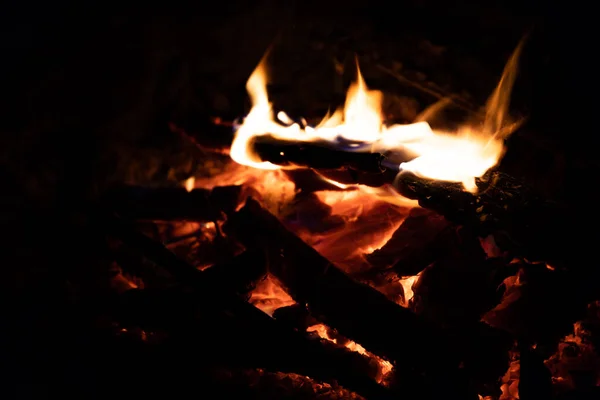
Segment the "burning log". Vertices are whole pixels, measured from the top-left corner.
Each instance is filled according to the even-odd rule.
[[[369,173],[381,173],[386,169],[381,163],[386,159],[383,155],[379,153],[346,151],[335,149],[325,142],[311,142],[289,141],[277,139],[271,136],[258,136],[253,139],[252,146],[255,151],[263,161],[268,161],[274,164],[282,166],[290,166],[305,167],[315,169],[327,169],[331,170],[348,168]]]
[[[468,362],[485,353],[488,358],[485,362],[500,366],[493,371],[501,371],[486,378],[494,381],[506,365],[506,349],[510,346],[505,337],[499,338],[489,334],[489,329],[482,326],[467,326],[468,332],[461,332],[459,341],[465,345],[464,354],[456,354],[453,345],[457,338],[436,328],[411,312],[391,302],[382,294],[370,287],[357,282],[333,265],[315,250],[283,227],[278,220],[252,199],[248,199],[245,206],[230,218],[224,228],[232,233],[249,248],[253,247],[270,249],[273,253],[273,260],[280,259],[270,264],[270,273],[277,277],[296,301],[301,304],[307,304],[310,312],[315,318],[336,329],[343,335],[358,342],[369,351],[396,362],[399,374],[406,377],[411,376],[411,370],[429,374],[429,379],[447,379],[446,384],[453,385],[455,391],[460,383],[457,367],[460,361]],[[447,386],[446,390],[454,390]]]
[[[278,139],[268,135],[254,137],[250,145],[253,150],[262,161],[267,161],[283,167],[301,167],[315,170],[339,182],[347,184],[354,184],[359,183],[374,186],[379,186],[393,181],[396,174],[399,163],[409,160],[414,157],[407,153],[403,153],[397,150],[393,153],[393,161],[383,154],[369,151],[364,143],[355,146],[351,144],[341,144],[336,148],[330,143],[323,141],[306,142]]]
[[[396,186],[400,193],[409,198],[418,200],[421,206],[438,212],[452,222],[467,226],[483,237],[494,234],[498,245],[512,251],[520,256],[557,263],[566,261],[566,255],[561,240],[556,234],[555,226],[568,226],[569,217],[560,205],[542,198],[524,184],[505,174],[498,172],[489,172],[483,178],[475,180],[479,189],[477,194],[467,192],[458,184],[419,178],[410,173],[402,173],[397,180]]]
[[[449,222],[444,218],[426,210],[417,208],[412,210],[409,215],[383,247],[366,256],[367,260],[378,269],[393,266],[397,273],[402,276],[412,276],[417,274],[434,261],[439,253],[439,244],[437,238],[441,237],[443,231],[449,227]]]
[[[217,187],[212,190],[200,189],[194,189],[188,192],[185,188],[153,188],[133,186],[124,186],[113,190],[106,195],[104,200],[106,205],[120,215],[129,219],[142,220],[182,220],[213,221],[220,218],[222,212],[229,213],[235,210],[238,204],[241,187],[235,186],[229,186]]]
[[[336,380],[346,387],[368,398],[391,398],[390,392],[376,383],[373,377],[376,373],[368,359],[348,350],[338,348],[322,341],[310,340],[304,335],[286,327],[243,300],[229,288],[213,284],[210,279],[205,279],[205,274],[180,259],[163,246],[133,229],[131,225],[117,218],[105,216],[99,221],[108,232],[140,251],[149,259],[163,267],[188,290],[158,291],[158,297],[149,295],[153,292],[141,290],[130,290],[120,297],[114,308],[121,318],[136,324],[150,324],[166,330],[175,329],[173,341],[181,351],[189,353],[190,347],[196,350],[200,359],[218,364],[230,363],[285,372],[295,372],[325,380]],[[201,322],[185,316],[196,315],[198,308],[205,319]],[[222,274],[215,269],[213,277]]]

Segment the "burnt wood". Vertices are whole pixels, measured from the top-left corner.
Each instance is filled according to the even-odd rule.
[[[121,216],[129,219],[144,220],[178,220],[213,221],[220,218],[223,212],[230,213],[236,208],[241,190],[240,186],[229,186],[217,187],[211,190],[203,189],[194,189],[188,192],[185,188],[171,188],[167,187],[157,188],[133,186],[122,186],[113,189],[106,194],[103,200],[106,207],[116,212]]]
[[[338,330],[340,334],[358,342],[368,350],[390,360],[396,361],[399,375],[416,379],[417,371],[423,381],[439,383],[446,379],[446,390],[456,390],[464,396],[469,397],[465,388],[460,389],[461,381],[460,374],[469,369],[474,376],[479,374],[476,364],[482,361],[496,366],[490,376],[476,378],[495,381],[505,368],[510,342],[506,336],[478,323],[465,327],[465,331],[456,334],[443,331],[411,312],[388,300],[383,294],[368,286],[355,281],[289,231],[272,215],[252,199],[248,199],[245,206],[229,218],[225,226],[226,232],[234,235],[249,248],[264,248],[272,254],[269,272],[278,278],[297,302],[308,306],[309,311],[317,319]],[[467,366],[459,372],[458,367],[461,361]],[[461,348],[459,355],[454,348]]]
[[[263,161],[268,161],[279,166],[292,166],[316,169],[349,169],[369,173],[382,173],[386,169],[380,164],[384,159],[383,155],[379,153],[346,151],[336,149],[330,144],[326,142],[305,142],[281,140],[269,135],[263,135],[253,139],[251,146]]]
[[[180,284],[185,290],[159,291],[157,296],[153,296],[142,290],[132,290],[119,300],[114,308],[121,318],[139,326],[149,325],[153,329],[176,330],[173,339],[181,351],[188,351],[188,347],[195,343],[198,356],[206,357],[216,362],[242,363],[247,366],[285,372],[295,372],[324,380],[336,380],[342,385],[368,398],[392,398],[389,390],[375,382],[372,363],[363,356],[319,340],[311,340],[305,335],[286,327],[242,299],[231,289],[213,284],[210,279],[205,279],[205,274],[180,259],[159,243],[136,231],[130,223],[101,212],[99,223],[109,235],[116,236],[128,245],[142,252],[144,256],[166,269]],[[191,319],[185,315],[197,315],[202,314],[202,321]],[[208,340],[204,343],[198,340],[200,333]]]
[[[510,251],[515,255],[562,265],[569,258],[562,243],[564,237],[558,234],[557,227],[568,230],[570,218],[565,207],[556,202],[544,198],[525,184],[502,172],[492,171],[476,181],[479,190],[475,195],[464,190],[461,184],[437,181],[417,177],[411,173],[403,173],[396,179],[396,187],[402,195],[419,201],[419,205],[437,212],[453,222],[467,226],[481,236],[494,235],[499,246]]]

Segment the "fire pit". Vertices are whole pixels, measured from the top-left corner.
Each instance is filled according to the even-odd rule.
[[[416,54],[405,56],[416,65],[390,63],[381,47],[372,55],[335,57],[334,96],[325,96],[321,87],[314,101],[295,101],[293,87],[270,84],[269,66],[276,70],[281,59],[276,42],[248,78],[246,89],[252,106],[244,112],[233,93],[245,94],[233,85],[200,111],[189,105],[193,90],[162,82],[153,89],[175,113],[146,102],[144,108],[154,119],[147,125],[162,131],[145,144],[168,163],[141,163],[128,153],[134,146],[117,147],[120,157],[103,156],[102,165],[123,163],[130,174],[106,186],[100,172],[63,168],[71,180],[89,178],[97,192],[91,201],[46,169],[28,180],[12,174],[8,192],[38,191],[40,208],[10,198],[5,209],[23,211],[24,222],[16,218],[11,236],[44,243],[39,247],[9,244],[6,251],[31,267],[32,273],[14,272],[15,281],[27,289],[14,308],[26,310],[6,330],[13,346],[16,381],[26,395],[69,391],[79,397],[159,395],[178,398],[192,394],[217,398],[423,399],[451,398],[495,400],[597,398],[599,381],[600,296],[588,256],[595,239],[581,230],[589,201],[570,203],[552,196],[522,174],[513,152],[527,152],[511,141],[525,119],[512,117],[508,107],[525,41],[514,51],[497,82],[477,81],[491,95],[485,103],[433,83],[416,67],[442,76],[445,68],[429,65]],[[84,153],[74,155],[61,144],[57,157],[65,157],[81,167],[95,165]],[[175,63],[151,76],[194,76],[192,69]],[[421,40],[418,45],[440,60],[445,48]],[[60,269],[44,268],[40,254],[62,262]],[[42,210],[50,203],[61,211],[51,219]],[[181,148],[193,155],[190,160],[175,157]],[[546,173],[546,180],[560,179],[555,169]],[[212,82],[200,90],[225,84]],[[30,129],[43,129],[45,120]]]

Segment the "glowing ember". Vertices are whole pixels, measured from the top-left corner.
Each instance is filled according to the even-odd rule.
[[[414,296],[413,287],[419,278],[421,273],[414,276],[403,277],[398,281],[402,286],[404,295],[401,304],[404,307],[408,307],[410,304],[410,302]]]
[[[267,275],[263,281],[252,291],[249,302],[262,311],[271,316],[273,316],[274,311],[279,308],[291,305],[296,304],[294,300],[283,290],[271,275]]]
[[[370,358],[376,360],[379,366],[378,382],[380,383],[384,381],[387,376],[392,372],[393,366],[390,362],[386,361],[369,352],[359,344],[350,340],[346,340],[345,347],[352,351],[353,351]],[[321,338],[335,343],[339,343],[337,338],[333,338],[329,335],[327,326],[323,324],[317,324],[307,328],[307,332],[314,332]]]
[[[237,163],[264,170],[276,170],[282,167],[261,160],[253,151],[252,140],[259,136],[270,135],[278,139],[303,142],[326,141],[345,151],[385,153],[392,161],[395,154],[411,154],[415,158],[398,166],[402,171],[410,171],[423,177],[452,182],[462,182],[467,190],[476,191],[475,180],[497,164],[504,154],[504,140],[517,126],[505,122],[510,92],[515,79],[517,59],[521,46],[519,46],[509,61],[496,89],[488,101],[483,123],[477,126],[465,125],[455,132],[436,131],[425,121],[404,125],[384,126],[381,110],[382,93],[368,89],[358,70],[357,80],[349,89],[344,109],[324,118],[318,126],[304,128],[290,120],[284,112],[275,117],[266,90],[265,58],[258,66],[249,78],[246,87],[252,102],[252,109],[238,129],[231,147],[230,156]]]
[[[551,372],[553,385],[557,392],[565,392],[577,387],[577,383],[578,376],[587,375],[595,382],[597,386],[600,385],[600,356],[594,342],[593,334],[591,330],[586,329],[586,327],[597,325],[600,320],[600,302],[596,301],[588,305],[588,314],[584,320],[576,322],[573,327],[573,333],[568,335],[562,339],[558,345],[557,351],[547,360],[544,363]]]

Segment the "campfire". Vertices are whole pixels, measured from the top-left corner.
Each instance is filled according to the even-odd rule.
[[[505,139],[520,126],[507,112],[521,45],[510,58],[483,111],[454,127],[440,128],[431,122],[449,103],[439,102],[422,113],[414,122],[400,124],[387,120],[381,109],[383,93],[369,89],[357,62],[355,82],[349,88],[344,107],[316,121],[291,116],[273,106],[268,97],[267,54],[246,82],[252,106],[247,115],[231,124],[234,135],[228,148],[204,146],[177,126],[171,128],[196,144],[211,163],[208,174],[189,177],[179,188],[119,187],[107,195],[102,220],[115,262],[113,285],[119,299],[113,329],[149,347],[166,342],[194,343],[208,374],[216,380],[232,380],[256,387],[266,380],[278,381],[282,398],[301,393],[309,398],[511,399],[552,398],[584,385],[597,386],[600,358],[596,355],[594,331],[599,325],[599,303],[589,303],[587,315],[576,321],[571,333],[536,325],[531,308],[539,296],[550,296],[544,288],[547,282],[559,282],[568,274],[567,261],[554,248],[551,227],[563,213],[561,206],[542,198],[524,184],[497,169],[506,150]]]

